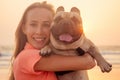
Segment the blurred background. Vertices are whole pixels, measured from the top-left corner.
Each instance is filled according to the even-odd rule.
[[[120,78],[118,77],[120,73],[120,31],[120,0],[68,0],[46,0],[49,3],[53,4],[55,8],[55,9],[60,6],[64,6],[65,10],[69,12],[72,7],[75,6],[79,8],[81,12],[81,16],[83,20],[84,31],[86,36],[98,46],[99,50],[100,48],[101,53],[106,60],[112,64],[113,64],[113,70],[109,73],[102,73],[99,68],[98,66],[90,70],[88,70],[88,72],[90,80],[120,80]],[[15,41],[14,38],[15,38],[14,35],[16,28],[20,20],[25,9],[31,4],[35,2],[39,2],[46,1],[44,0],[1,0],[0,5],[0,79],[3,80],[8,80],[10,60],[12,53],[13,55]]]

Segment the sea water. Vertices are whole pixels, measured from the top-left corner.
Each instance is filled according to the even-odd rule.
[[[102,56],[110,63],[113,65],[120,65],[120,46],[101,46],[103,47],[98,47],[100,51]],[[0,68],[6,68],[10,66],[10,62],[12,54],[13,53],[1,53],[0,60]],[[119,67],[120,69],[120,66]],[[117,68],[118,68],[118,67],[117,66]]]

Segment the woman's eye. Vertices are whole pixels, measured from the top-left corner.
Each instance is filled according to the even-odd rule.
[[[34,23],[32,23],[31,22],[30,26],[34,27],[38,25]]]
[[[50,23],[43,23],[42,27],[43,26],[46,27],[50,27]]]

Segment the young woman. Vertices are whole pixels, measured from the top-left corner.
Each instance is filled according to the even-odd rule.
[[[56,76],[54,73],[54,71],[58,71],[73,70],[81,70],[90,69],[95,66],[95,63],[92,57],[88,54],[87,53],[83,56],[67,56],[55,55],[51,55],[48,57],[43,57],[39,55],[40,49],[44,47],[49,42],[50,26],[51,23],[54,15],[55,13],[52,5],[45,2],[41,3],[35,3],[31,5],[26,9],[20,22],[17,28],[16,33],[16,46],[15,51],[13,57],[13,65],[10,78],[8,79],[11,80],[57,80]]]

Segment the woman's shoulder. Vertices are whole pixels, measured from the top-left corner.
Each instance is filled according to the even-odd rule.
[[[22,53],[39,53],[40,51],[41,50],[33,49],[25,49],[20,52]]]
[[[20,52],[19,57],[24,58],[28,58],[36,56],[40,56],[39,55],[40,50],[34,49],[25,49]]]

